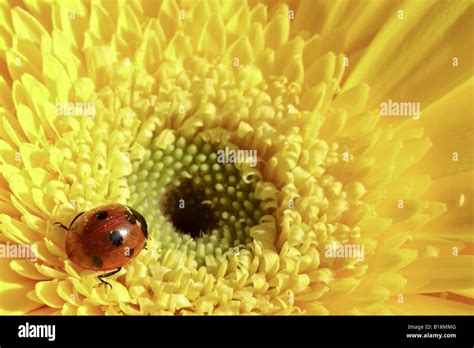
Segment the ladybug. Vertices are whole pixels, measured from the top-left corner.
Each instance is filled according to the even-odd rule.
[[[128,263],[140,253],[142,249],[146,247],[146,243],[148,236],[148,228],[146,220],[141,214],[131,207],[116,203],[100,206],[85,212],[79,213],[72,221],[68,227],[59,222],[54,223],[69,232],[66,241],[66,255],[75,264],[85,269],[96,271],[103,271],[114,270],[97,277],[103,284],[111,286],[104,278],[109,277],[120,271],[122,267]]]

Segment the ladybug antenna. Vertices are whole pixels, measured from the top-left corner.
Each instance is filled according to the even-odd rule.
[[[69,229],[63,224],[59,222],[55,222],[54,224],[56,225],[60,225],[59,226],[67,231],[69,231]]]

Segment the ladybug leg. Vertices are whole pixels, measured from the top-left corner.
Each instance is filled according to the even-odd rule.
[[[102,275],[98,276],[98,278],[101,282],[103,284],[110,286],[111,290],[112,289],[112,285],[108,282],[103,279],[111,276],[117,273],[121,270],[121,267],[113,271],[106,273]]]

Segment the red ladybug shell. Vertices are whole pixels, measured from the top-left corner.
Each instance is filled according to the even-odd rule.
[[[66,252],[69,259],[77,265],[85,269],[97,271],[102,271],[116,269],[125,265],[138,255],[145,246],[147,237],[147,224],[143,216],[132,208],[124,205],[115,203],[100,206],[79,215],[73,220],[69,230],[66,242]]]

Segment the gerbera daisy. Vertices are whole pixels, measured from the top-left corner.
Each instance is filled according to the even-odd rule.
[[[471,1],[263,1],[20,1],[0,2],[0,240],[3,246],[26,245],[34,249],[37,260],[0,258],[0,314],[472,314],[474,297],[472,215],[473,171],[472,38],[473,6]],[[148,219],[150,237],[148,248],[110,280],[113,288],[97,287],[97,274],[74,265],[65,255],[65,233],[54,222],[68,222],[80,212],[111,201],[131,205]]]

